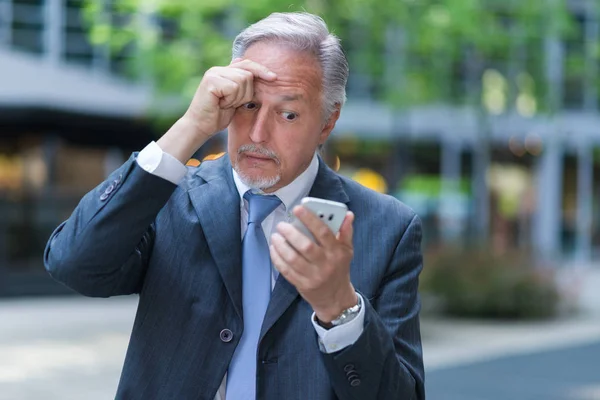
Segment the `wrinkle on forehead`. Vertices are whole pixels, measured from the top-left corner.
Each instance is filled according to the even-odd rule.
[[[300,82],[295,84],[286,84],[270,85],[269,82],[255,81],[254,90],[257,95],[265,95],[276,96],[283,101],[294,101],[301,100],[306,98],[305,92],[309,91],[309,88],[304,84]]]
[[[244,57],[260,64],[266,67],[277,74],[277,79],[274,81],[266,81],[259,79],[255,80],[255,91],[258,93],[270,94],[277,95],[286,90],[290,90],[282,95],[295,95],[300,94],[307,98],[315,96],[320,96],[322,89],[322,72],[319,63],[312,54],[305,52],[301,52],[288,48],[283,45],[259,42],[251,46],[246,52]]]

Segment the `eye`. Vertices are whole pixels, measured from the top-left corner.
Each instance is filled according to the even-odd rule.
[[[253,102],[249,102],[242,105],[242,106],[244,109],[251,110],[255,109],[259,106],[255,103]]]
[[[298,116],[296,113],[292,112],[281,112],[282,116],[288,121],[294,121]]]

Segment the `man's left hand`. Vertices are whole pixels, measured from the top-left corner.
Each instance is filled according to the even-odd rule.
[[[353,246],[352,242],[354,213],[348,211],[338,234],[334,234],[324,222],[311,212],[302,206],[296,206],[293,211],[295,216],[305,225],[315,238],[314,242],[290,224],[284,222],[277,224],[277,232],[271,236],[270,254],[273,264],[278,270],[290,283],[294,285],[302,297],[311,305],[319,321],[326,326],[346,309],[356,305],[358,300],[350,278],[350,264],[353,257]]]

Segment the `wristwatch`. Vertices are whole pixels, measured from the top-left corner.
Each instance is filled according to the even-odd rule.
[[[357,295],[358,302],[356,305],[344,310],[338,317],[331,321],[331,324],[333,327],[342,325],[351,321],[358,315],[362,307],[362,303],[361,296]]]

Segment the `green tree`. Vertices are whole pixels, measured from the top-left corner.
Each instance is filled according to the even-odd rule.
[[[194,92],[205,70],[214,65],[225,65],[229,62],[232,40],[241,29],[275,11],[307,11],[321,15],[342,40],[350,61],[351,73],[362,76],[373,97],[400,109],[423,104],[442,103],[470,106],[478,111],[481,136],[475,154],[477,177],[474,189],[479,206],[480,236],[485,238],[487,197],[485,174],[489,160],[489,115],[502,113],[515,108],[525,116],[554,111],[558,107],[556,85],[546,67],[548,37],[564,42],[575,34],[572,13],[568,12],[567,0],[301,0],[293,2],[278,0],[197,0],[86,0],[86,16],[91,25],[91,39],[94,44],[108,46],[117,53],[133,48],[129,71],[132,75],[150,82],[154,88],[159,105],[164,98],[178,99],[170,117],[178,115]],[[598,45],[580,53],[568,55],[567,74],[585,73],[585,53],[598,61]]]
[[[570,34],[570,15],[566,11],[565,1],[512,0],[301,0],[290,5],[289,0],[257,0],[252,2],[235,0],[192,1],[186,0],[111,0],[86,0],[85,13],[91,28],[91,41],[97,45],[108,45],[114,53],[133,48],[129,72],[152,82],[158,96],[175,94],[189,97],[195,89],[205,70],[214,65],[223,65],[229,62],[232,38],[245,26],[275,11],[308,11],[321,15],[337,35],[341,37],[351,59],[351,69],[369,78],[375,97],[401,107],[441,101],[456,103],[480,102],[483,73],[491,67],[506,73],[507,62],[516,54],[524,55],[522,65],[518,66],[506,87],[496,87],[491,91],[506,91],[505,102],[511,90],[523,89],[538,100],[544,96],[543,50],[543,35],[551,32],[562,38]],[[482,99],[496,111],[501,108],[502,96],[488,95]],[[465,72],[471,75],[464,91],[456,76]],[[570,64],[573,69],[581,68],[583,60],[574,58]],[[502,81],[488,79],[490,85],[502,85]]]

